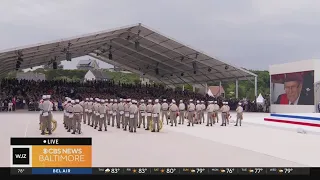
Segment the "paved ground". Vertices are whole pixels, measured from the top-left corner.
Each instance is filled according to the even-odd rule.
[[[263,121],[256,115],[247,114],[245,117],[251,122],[246,125],[245,120],[242,127],[235,127],[231,125],[224,127],[219,126],[209,127],[202,125],[197,125],[194,127],[180,126],[176,127],[164,126],[162,132],[158,133],[153,133],[141,129],[135,134],[131,134],[115,128],[110,127],[107,132],[99,132],[86,125],[83,125],[83,135],[73,135],[66,132],[62,126],[62,113],[54,113],[54,119],[58,121],[58,128],[53,135],[55,137],[93,137],[93,166],[98,167],[123,167],[127,166],[140,167],[162,167],[166,166],[177,167],[189,167],[193,166],[204,167],[238,167],[242,166],[251,167],[268,167],[275,166],[282,167],[313,166],[320,166],[320,140],[319,135],[309,134],[299,134],[293,131],[258,125],[254,125],[254,121]],[[38,112],[25,112],[17,113],[0,113],[0,118],[1,124],[0,129],[1,135],[0,142],[1,146],[0,167],[9,166],[10,142],[10,137],[41,137],[38,127]]]

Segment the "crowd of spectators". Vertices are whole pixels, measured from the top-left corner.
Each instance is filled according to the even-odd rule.
[[[55,110],[62,110],[62,104],[65,97],[76,98],[82,100],[90,97],[94,98],[97,97],[105,99],[125,98],[144,99],[169,99],[167,100],[175,99],[176,101],[183,100],[188,103],[189,99],[208,101],[211,100],[216,100],[221,104],[223,100],[228,101],[231,108],[233,111],[235,109],[239,101],[235,99],[229,99],[227,100],[221,97],[212,97],[185,90],[186,91],[169,89],[161,85],[157,85],[151,84],[147,85],[135,84],[126,84],[116,83],[113,81],[101,81],[79,82],[69,82],[61,80],[57,81],[32,81],[28,80],[2,79],[0,86],[0,111],[4,111],[22,109],[37,110],[38,103],[43,95],[51,95],[51,99],[55,104]],[[243,103],[247,111],[252,111],[251,107],[253,107],[252,102],[248,101]],[[12,105],[12,109],[8,108]]]

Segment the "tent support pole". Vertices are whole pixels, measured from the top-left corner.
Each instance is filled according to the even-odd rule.
[[[219,92],[218,96],[221,96],[221,91],[222,87],[221,89],[222,85],[222,82],[220,80],[219,85]]]
[[[255,98],[257,98],[257,77],[255,75]]]
[[[239,89],[238,84],[238,80],[237,78],[235,84],[236,82],[236,99],[238,99],[238,87]]]

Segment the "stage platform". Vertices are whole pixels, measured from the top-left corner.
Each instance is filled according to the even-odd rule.
[[[62,125],[62,118],[63,114],[60,112],[54,112],[54,119],[58,121],[58,127],[52,136],[55,137],[93,137],[93,166],[98,167],[124,167],[128,166],[135,167],[162,167],[166,166],[173,167],[189,167],[193,166],[204,167],[268,167],[276,166],[281,167],[320,166],[320,156],[317,155],[320,151],[320,137],[316,130],[320,128],[310,127],[307,134],[300,134],[296,132],[296,128],[283,123],[273,123],[264,121],[264,117],[270,116],[270,114],[262,113],[245,113],[242,127],[235,127],[233,123],[224,128],[217,124],[212,127],[207,127],[203,124],[192,127],[187,127],[186,124],[175,127],[164,125],[163,130],[159,133],[152,133],[143,129],[138,129],[138,132],[134,134],[115,128],[109,127],[107,132],[99,132],[86,125],[83,125],[83,134],[79,135],[73,135],[65,131]],[[39,112],[0,112],[1,125],[0,129],[1,133],[0,144],[2,145],[0,167],[10,166],[10,137],[41,137],[39,129]],[[235,114],[233,112],[231,120],[234,120]]]

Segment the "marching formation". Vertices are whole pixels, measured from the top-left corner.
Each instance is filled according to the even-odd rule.
[[[212,126],[217,123],[219,123],[219,114],[221,114],[221,126],[226,126],[229,124],[230,114],[230,107],[228,106],[228,102],[223,102],[223,104],[220,108],[216,101],[209,101],[207,107],[204,101],[198,101],[194,102],[191,98],[187,107],[181,99],[178,105],[175,100],[171,100],[170,105],[165,98],[160,104],[159,99],[151,100],[150,98],[146,103],[144,99],[139,101],[132,99],[110,99],[88,98],[80,102],[79,99],[72,100],[71,98],[65,97],[66,100],[63,105],[64,107],[64,115],[63,122],[65,129],[73,134],[82,134],[81,125],[82,123],[90,126],[99,131],[107,131],[107,126],[115,127],[133,133],[137,132],[137,128],[143,128],[152,132],[159,132],[165,119],[167,125],[175,126],[184,124],[187,118],[187,126],[194,126],[194,124],[200,124],[205,123],[205,119],[207,119],[206,126]],[[51,112],[53,105],[50,101],[50,95],[44,95],[39,106],[41,112],[40,115],[41,134],[52,134],[51,126],[52,114]],[[241,122],[243,118],[243,108],[240,102],[236,110],[237,114],[235,126],[241,126]],[[207,112],[207,118],[205,118],[205,112]]]

